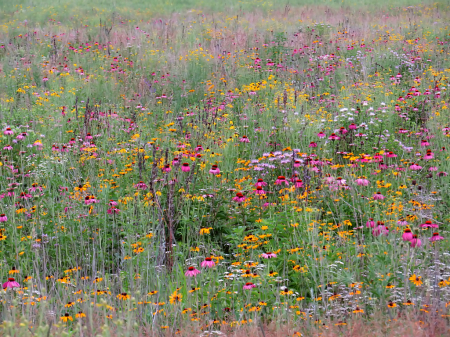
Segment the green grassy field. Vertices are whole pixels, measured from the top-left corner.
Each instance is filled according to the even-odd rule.
[[[449,334],[450,277],[448,232],[449,112],[449,2],[288,1],[88,1],[0,2],[0,274],[4,290],[0,294],[0,335],[9,336],[445,336]]]

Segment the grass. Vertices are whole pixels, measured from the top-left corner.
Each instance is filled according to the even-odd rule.
[[[272,2],[94,2],[52,2],[50,7],[25,0],[13,7],[0,3],[0,123],[0,273],[5,289],[1,294],[1,334],[13,336],[81,335],[86,336],[202,335],[329,336],[400,335],[447,336],[450,295],[448,227],[448,117],[449,31],[446,20],[449,8],[445,2],[386,2],[384,9],[367,2],[276,3]]]

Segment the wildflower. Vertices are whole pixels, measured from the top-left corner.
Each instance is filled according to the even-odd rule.
[[[109,205],[112,206],[116,206],[119,204],[117,202],[113,200],[109,200]]]
[[[271,252],[269,252],[261,254],[262,257],[266,259],[275,258],[278,256],[276,254]]]
[[[11,275],[12,274],[20,273],[20,271],[18,270],[13,266],[9,272],[7,272]]]
[[[406,306],[413,305],[414,305],[413,301],[412,303],[411,300],[409,300],[403,303],[402,304]]]
[[[248,282],[243,286],[243,290],[251,290],[252,288],[256,288],[256,285],[250,282]]]
[[[131,298],[131,296],[125,292],[124,292],[120,294],[119,293],[116,297],[120,300],[124,300],[123,301],[127,300]]]
[[[356,310],[353,310],[353,313],[364,313],[364,310],[358,307],[358,306],[354,309]]]
[[[76,318],[78,318],[78,319],[86,317],[86,315],[81,311],[80,311],[76,314]]]
[[[325,135],[322,131],[318,133],[317,136],[322,139],[323,138],[327,136]]]
[[[393,285],[389,283],[386,285],[386,289],[391,289],[395,288],[395,285]]]
[[[186,163],[186,162],[182,164],[181,170],[184,172],[188,172],[190,171],[190,167],[188,163]]]
[[[375,223],[373,218],[369,218],[369,221],[366,222],[366,227],[369,228],[373,228],[375,227]]]
[[[258,178],[257,183],[256,182],[255,187],[261,186],[259,187],[265,186],[268,184],[262,180],[264,179]]]
[[[275,185],[282,185],[284,183],[285,185],[289,185],[289,183],[284,176],[278,176],[278,177],[275,182]]]
[[[413,237],[410,241],[410,243],[412,248],[419,247],[423,244],[422,243],[420,239],[419,240],[417,235],[413,235]]]
[[[395,303],[391,301],[389,301],[388,306],[390,308],[395,308],[397,306],[396,303]]]
[[[364,177],[361,177],[357,179],[356,180],[357,185],[362,186],[368,186],[369,184],[369,180]]]
[[[382,235],[387,236],[389,234],[389,230],[386,226],[382,225],[378,225],[372,232],[372,233],[374,236],[378,236]]]
[[[212,227],[207,227],[209,228],[201,228],[199,234],[202,235],[206,234],[210,234],[210,230],[212,230]]]
[[[11,130],[12,129],[8,127],[8,129],[7,127],[4,131],[4,135],[12,135],[15,133]]]
[[[239,192],[235,194],[237,195],[231,199],[234,201],[240,203],[244,202],[246,199],[246,198],[241,192]]]
[[[206,257],[204,261],[201,263],[201,267],[206,267],[211,268],[215,266],[215,262],[213,261],[211,257]]]
[[[303,183],[302,179],[298,179],[295,181],[295,185],[293,185],[297,188],[299,188],[303,187]]]
[[[384,200],[385,198],[380,192],[376,192],[373,196],[374,200]]]
[[[8,218],[7,217],[5,214],[0,214],[0,222],[6,222]]]
[[[7,282],[3,283],[3,289],[11,288],[20,288],[20,284],[12,277],[10,277]]]
[[[64,316],[62,316],[60,317],[61,321],[66,322],[70,321],[68,320],[73,321],[72,315],[71,317],[69,314],[70,313],[65,313]]]
[[[175,292],[170,295],[169,297],[169,301],[171,304],[175,304],[181,302],[182,300],[182,294],[178,293],[176,289]]]
[[[257,186],[255,191],[254,189],[254,193],[258,195],[265,195],[267,192],[263,190],[263,187],[262,186]]]
[[[196,291],[200,290],[201,288],[196,287],[192,287],[190,291],[189,289],[189,293],[194,293]]]
[[[430,239],[431,242],[440,241],[438,240],[442,240],[445,238],[439,235],[439,233],[435,232],[434,232],[432,237]]]
[[[240,140],[240,142],[247,143],[251,142],[250,141],[247,136],[244,135]]]
[[[318,146],[316,142],[310,142],[309,147],[312,148],[316,148]]]
[[[121,211],[119,209],[113,206],[114,207],[109,208],[107,211],[108,214],[117,214]]]
[[[171,166],[168,164],[166,164],[162,169],[163,172],[167,173],[171,171]]]
[[[185,276],[191,277],[195,277],[196,275],[200,273],[201,272],[194,267],[192,266],[191,265],[185,273]]]
[[[421,170],[422,168],[423,167],[414,163],[409,167],[411,170]]]
[[[218,165],[212,165],[211,169],[209,171],[210,174],[214,174],[215,175],[220,174],[220,168],[219,170]]]
[[[423,283],[421,279],[421,276],[416,276],[414,273],[409,279],[413,284],[417,286],[421,286]]]
[[[411,241],[413,239],[413,235],[411,231],[411,229],[407,228],[404,231],[404,232],[402,236],[403,241]]]
[[[440,226],[431,222],[433,221],[428,220],[426,222],[420,225],[423,228],[437,228]]]
[[[334,140],[332,141],[336,140],[340,140],[340,137],[338,136],[334,133],[333,133],[327,138],[330,140]]]
[[[148,186],[142,181],[141,181],[133,186],[137,189],[139,189],[144,190],[148,188]]]

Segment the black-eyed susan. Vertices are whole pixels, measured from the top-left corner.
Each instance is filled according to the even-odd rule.
[[[20,273],[20,271],[13,266],[9,272],[7,273],[11,275],[12,274]]]
[[[394,308],[398,305],[397,304],[391,301],[389,301],[387,306],[390,308]]]
[[[81,311],[80,311],[76,314],[76,318],[80,319],[86,317],[86,315]]]
[[[414,303],[410,300],[406,300],[408,301],[401,303],[406,306],[414,305]]]
[[[423,283],[421,279],[421,276],[416,276],[414,273],[409,279],[413,284],[417,286],[421,286]]]
[[[182,301],[182,294],[178,293],[178,291],[176,290],[169,296],[169,300],[171,304],[176,304]]]
[[[122,293],[117,295],[116,297],[120,300],[125,300],[123,301],[130,299],[131,297],[130,295],[125,292]]]
[[[353,313],[364,313],[364,310],[358,307],[358,306],[354,309],[356,310],[353,310]]]
[[[72,306],[76,303],[73,302],[69,302],[64,306],[67,308],[73,307]]]
[[[71,317],[69,313],[65,313],[64,315],[60,317],[60,320],[64,322],[73,321],[72,315]]]

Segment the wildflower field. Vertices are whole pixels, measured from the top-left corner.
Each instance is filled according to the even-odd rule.
[[[21,0],[0,2],[0,279],[0,336],[450,336],[449,184],[450,130],[450,55],[449,2],[321,0],[317,1],[156,1]]]

